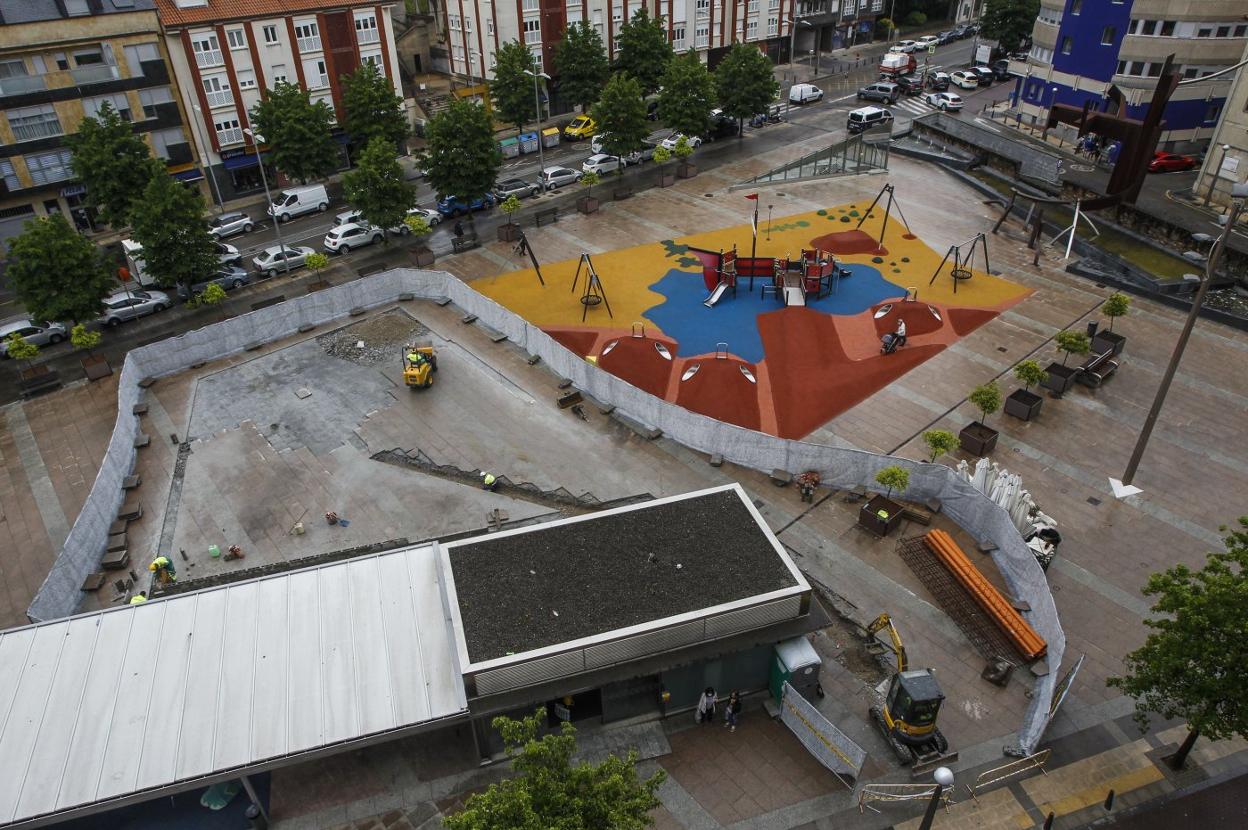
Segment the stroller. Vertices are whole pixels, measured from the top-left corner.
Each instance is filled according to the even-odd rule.
[[[905,345],[907,339],[905,335],[894,332],[888,332],[881,337],[881,354],[892,354],[900,347]]]

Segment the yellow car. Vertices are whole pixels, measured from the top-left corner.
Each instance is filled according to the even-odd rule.
[[[563,129],[563,135],[565,140],[573,141],[591,137],[597,133],[597,126],[594,120],[590,116],[582,115],[577,117]]]

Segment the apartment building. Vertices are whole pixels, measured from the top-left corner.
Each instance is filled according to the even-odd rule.
[[[1226,208],[1230,207],[1232,186],[1248,181],[1248,66],[1230,74],[1234,78],[1226,100],[1220,120],[1210,141],[1196,182],[1193,188],[1194,194]],[[1248,43],[1238,61],[1248,62]]]
[[[1131,118],[1143,118],[1166,57],[1172,54],[1183,81],[1166,110],[1162,144],[1168,148],[1187,148],[1207,143],[1220,119],[1234,75],[1210,76],[1238,62],[1248,42],[1248,4],[1240,0],[1043,0],[1033,31],[1033,45],[1026,62],[1014,62],[1010,69],[1023,77],[1016,90],[1022,110],[1040,116],[1056,102],[1078,106],[1089,100],[1100,106],[1111,83],[1126,95]]]
[[[73,177],[70,152],[64,145],[64,136],[73,134],[84,117],[95,115],[105,102],[111,103],[179,179],[190,181],[203,178],[187,133],[160,33],[154,0],[2,0],[0,8],[0,242],[20,233],[26,220],[51,213],[64,213],[83,232],[97,230],[94,213],[86,204],[86,188]]]
[[[341,76],[352,73],[364,62],[371,62],[392,81],[396,95],[402,94],[390,4],[356,0],[155,0],[165,35],[165,42],[197,145],[210,166],[213,185],[225,201],[256,192],[263,186],[258,165],[264,154],[264,146],[258,148],[244,131],[250,127],[249,112],[277,82],[295,83],[310,91],[314,100],[326,101],[341,117]],[[337,129],[336,138],[344,147],[351,138]]]

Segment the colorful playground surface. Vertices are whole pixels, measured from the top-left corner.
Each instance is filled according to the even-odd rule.
[[[882,200],[864,219],[869,203],[844,205],[760,222],[753,256],[750,223],[541,266],[544,287],[532,268],[475,281],[473,287],[535,324],[581,356],[647,392],[719,420],[793,439],[806,435],[911,370],[1025,297],[1028,289],[987,272],[986,245],[960,245],[955,279],[955,256],[926,246]],[[896,331],[904,320],[906,343],[891,353],[882,354],[882,336]]]

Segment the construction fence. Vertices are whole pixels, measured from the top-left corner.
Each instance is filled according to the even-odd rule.
[[[807,750],[822,764],[834,773],[844,783],[843,774],[858,778],[868,754],[834,725],[812,704],[800,694],[786,681],[782,688],[781,711],[780,720],[792,731]]]
[[[448,299],[546,364],[586,393],[688,447],[755,470],[817,471],[825,485],[834,489],[875,489],[874,475],[885,466],[900,465],[910,473],[909,500],[941,502],[944,513],[988,548],[1011,593],[1031,605],[1025,618],[1048,645],[1048,671],[1037,678],[1016,745],[1006,750],[1022,756],[1034,751],[1044,731],[1066,642],[1045,575],[1006,512],[949,467],[855,450],[784,439],[717,421],[653,396],[581,359],[538,328],[446,272],[395,269],[280,303],[131,351],[120,374],[117,423],[94,485],[62,549],[27,613],[34,622],[73,614],[80,602],[82,581],[97,568],[106,546],[108,529],[122,502],[121,480],[134,468],[139,421],[131,408],[142,398],[141,380],[165,376],[306,330],[408,298]]]

